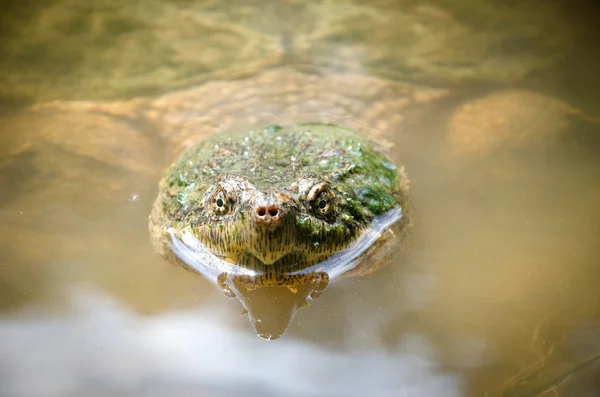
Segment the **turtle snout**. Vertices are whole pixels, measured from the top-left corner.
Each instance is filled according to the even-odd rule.
[[[254,202],[248,211],[251,222],[246,226],[250,227],[245,235],[245,247],[248,253],[253,256],[264,265],[271,265],[298,248],[297,243],[297,237],[295,233],[295,223],[296,211],[289,203],[276,197],[266,197],[265,199]]]
[[[275,226],[279,224],[284,215],[285,210],[281,206],[276,203],[271,203],[269,204],[256,206],[253,211],[254,213],[254,218],[257,224],[263,224],[266,226]]]

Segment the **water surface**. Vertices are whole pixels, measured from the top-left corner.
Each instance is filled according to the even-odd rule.
[[[400,32],[368,36],[376,21],[390,23],[383,15],[425,15],[440,23],[417,23],[423,29],[453,32],[450,42],[465,40],[448,18],[473,27],[497,28],[492,8],[452,7],[441,2],[404,13],[404,7],[383,2],[371,8],[356,3],[326,13],[336,2],[324,2],[312,8],[291,1],[280,7],[266,7],[262,17],[250,7],[234,3],[230,8],[183,1],[169,18],[202,22],[205,29],[223,29],[223,35],[201,41],[195,29],[179,54],[205,43],[211,50],[182,60],[155,48],[155,64],[130,65],[127,56],[112,58],[104,52],[111,42],[127,43],[141,31],[138,25],[109,24],[98,37],[85,25],[70,24],[70,53],[28,60],[21,52],[2,64],[8,85],[0,136],[0,396],[128,395],[287,396],[405,395],[432,396],[536,395],[556,386],[557,395],[588,396],[599,391],[600,366],[591,364],[567,379],[560,376],[600,350],[599,240],[600,236],[600,127],[575,116],[560,132],[543,124],[549,113],[540,113],[539,141],[528,141],[514,149],[465,154],[452,143],[449,119],[463,103],[503,88],[531,89],[561,99],[591,116],[600,115],[598,82],[590,65],[598,65],[583,17],[573,8],[562,14],[541,9],[529,25],[524,23],[535,2],[516,10],[503,28],[530,34],[530,40],[505,40],[491,53],[485,40],[471,45],[456,44],[457,51],[479,45],[487,51],[436,55],[438,61],[413,50],[415,62],[408,66],[390,53],[406,50],[420,36],[400,37]],[[437,87],[451,93],[435,103],[410,107],[402,116],[402,128],[392,133],[394,159],[405,165],[410,177],[414,218],[403,248],[395,255],[393,264],[369,276],[339,280],[299,313],[283,339],[269,343],[256,337],[237,300],[229,300],[207,280],[167,264],[153,253],[148,239],[147,220],[161,170],[172,156],[155,145],[131,144],[128,131],[136,129],[152,134],[151,127],[122,122],[114,133],[130,144],[110,163],[98,143],[96,152],[76,155],[94,136],[94,131],[77,131],[77,138],[28,149],[43,130],[39,122],[18,118],[23,102],[40,103],[48,99],[127,98],[138,93],[157,95],[171,88],[212,81],[231,63],[254,64],[243,75],[278,62],[324,65],[333,74],[344,68]],[[58,2],[52,7],[14,8],[14,18],[42,28],[54,18],[77,21],[78,11]],[[166,9],[161,1],[135,11],[106,5],[86,10],[86,21],[104,21],[102,12],[115,20],[148,20],[146,14]],[[7,25],[4,42],[35,41],[53,55],[48,42]],[[91,36],[106,39],[85,50],[92,59],[107,59],[97,74],[80,50]],[[545,19],[557,18],[566,28],[537,37]],[[354,6],[372,16],[355,26]],[[553,61],[544,51],[564,49],[563,61]],[[77,125],[76,119],[70,118],[43,131]],[[24,76],[25,71],[44,83],[33,89]],[[331,15],[343,11],[348,17],[335,25]],[[574,49],[555,47],[568,35]],[[181,41],[180,31],[173,27],[164,34]],[[145,28],[152,32],[172,25],[162,22]],[[290,24],[272,22],[286,17]],[[18,69],[24,61],[32,69]],[[177,75],[163,65],[170,62]],[[177,61],[189,66],[181,72]]]

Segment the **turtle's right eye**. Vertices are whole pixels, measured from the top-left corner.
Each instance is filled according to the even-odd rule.
[[[236,180],[226,180],[217,182],[215,185],[209,187],[202,200],[202,204],[208,216],[215,215],[219,216],[231,214],[236,208],[237,203],[241,197],[239,192],[245,189],[249,189],[254,188],[250,185]]]
[[[216,213],[221,215],[226,214],[230,211],[232,204],[232,200],[228,196],[227,192],[223,189],[220,189],[214,194],[212,202],[213,202],[213,207]]]

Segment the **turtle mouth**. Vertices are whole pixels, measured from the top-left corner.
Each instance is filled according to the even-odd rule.
[[[248,252],[248,255],[251,259],[251,261],[266,267],[294,267],[300,263],[305,261],[305,255],[301,254],[301,252],[293,251],[277,255],[279,253],[270,252],[265,255],[258,254],[254,252]]]
[[[322,257],[310,256],[303,252],[295,250],[279,257],[277,261],[270,265],[267,265],[256,257],[248,252],[242,255],[242,259],[248,262],[242,263],[232,258],[216,254],[190,231],[177,232],[172,228],[167,229],[170,236],[170,247],[175,256],[184,264],[202,274],[210,280],[216,283],[217,277],[223,273],[246,276],[255,276],[269,270],[281,274],[289,274],[293,272],[305,272],[309,271],[326,272],[331,281],[357,266],[366,250],[378,239],[387,228],[404,217],[401,206],[396,206],[385,214],[375,217],[370,226],[343,249]]]
[[[297,271],[301,271],[305,268],[309,267],[325,260],[332,255],[322,255],[312,256],[300,251],[293,251],[279,257],[278,259],[269,263],[262,260],[260,256],[258,256],[253,253],[248,253],[247,261],[238,262],[238,265],[254,270],[273,271],[277,273],[284,274]]]

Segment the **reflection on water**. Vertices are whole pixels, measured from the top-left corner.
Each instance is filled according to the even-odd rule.
[[[58,396],[89,394],[100,396],[151,395],[187,396],[191,394],[206,396],[329,396],[333,395],[354,396],[369,395],[375,388],[381,396],[409,395],[414,396],[460,396],[461,383],[460,376],[441,369],[435,364],[436,349],[424,338],[416,335],[405,335],[392,351],[357,346],[343,351],[327,348],[305,341],[285,338],[272,345],[255,345],[256,337],[250,333],[233,331],[218,310],[220,305],[216,300],[212,308],[174,312],[150,317],[140,316],[103,295],[79,288],[73,295],[74,312],[68,315],[48,316],[32,310],[21,315],[4,318],[0,323],[0,377],[3,395]],[[24,350],[36,353],[23,360]]]
[[[1,38],[11,56],[0,63],[10,80],[3,89],[0,128],[0,396],[107,394],[116,395],[346,395],[530,395],[555,388],[559,396],[597,395],[600,367],[593,361],[573,375],[568,372],[600,351],[600,308],[598,254],[600,210],[600,129],[591,117],[600,115],[595,68],[582,77],[566,69],[584,70],[595,63],[587,34],[584,49],[555,68],[547,63],[565,54],[566,31],[584,35],[557,14],[548,14],[540,2],[459,2],[455,5],[395,5],[381,0],[374,9],[358,2],[323,2],[311,7],[290,0],[284,8],[265,9],[238,5],[225,9],[212,2],[176,2],[176,11],[160,0],[135,14],[136,24],[123,26],[129,7],[84,8],[86,18],[64,18],[60,11],[66,0],[30,17],[17,13],[17,23],[2,25],[9,33]],[[227,300],[208,280],[165,263],[152,253],[147,231],[147,218],[163,168],[192,133],[208,134],[233,123],[286,121],[304,113],[386,134],[395,143],[393,154],[409,173],[414,217],[402,251],[394,252],[392,264],[368,276],[335,280],[324,295],[299,312],[283,339],[271,343],[256,338],[237,300]],[[191,81],[211,81],[205,85],[148,101],[55,103],[22,113],[13,110],[20,98],[97,98],[183,85]],[[325,73],[307,77],[301,71],[277,67],[254,73],[281,60],[331,67]],[[272,16],[296,16],[284,30]],[[197,52],[199,37],[207,37],[206,51]],[[380,77],[407,77],[406,82],[390,82]],[[156,13],[164,17],[155,25],[147,23]],[[241,75],[253,75],[252,79],[228,81]],[[138,44],[155,43],[150,51]]]

